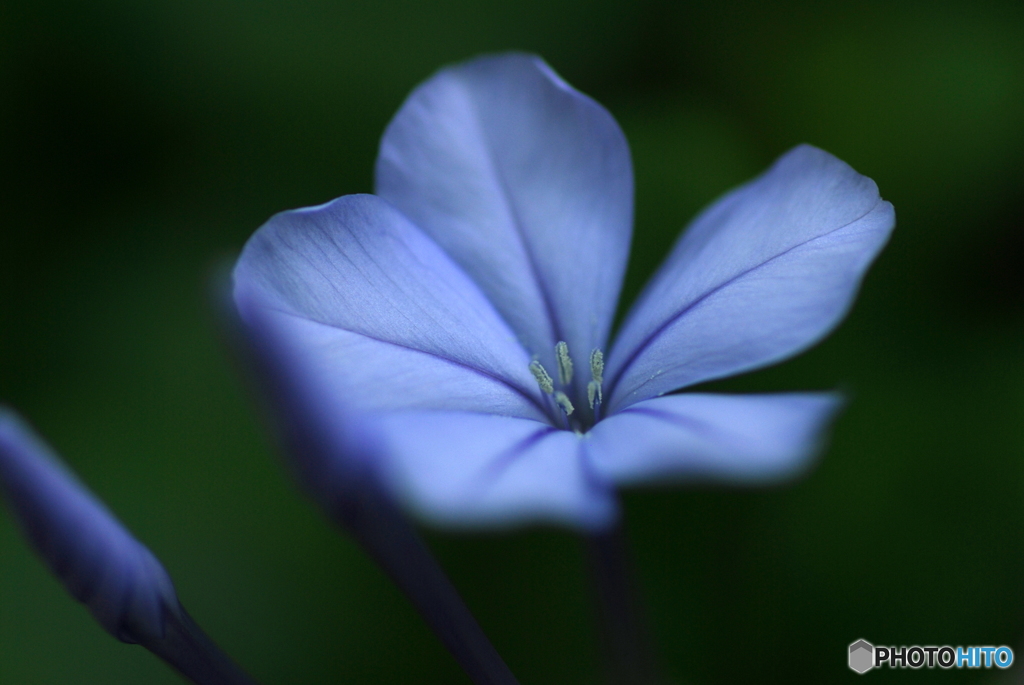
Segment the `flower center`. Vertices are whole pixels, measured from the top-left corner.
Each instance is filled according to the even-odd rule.
[[[572,384],[574,365],[566,342],[560,340],[555,347],[555,356],[557,365],[558,385],[557,389],[551,375],[539,360],[535,359],[529,364],[529,368],[542,391],[551,398],[562,414],[567,428],[578,433],[583,433],[595,423],[599,408],[603,400],[602,385],[603,381],[604,359],[603,352],[599,349],[592,350],[589,361],[590,370],[592,379],[587,383],[587,402],[590,412],[578,411],[569,396],[575,392]]]

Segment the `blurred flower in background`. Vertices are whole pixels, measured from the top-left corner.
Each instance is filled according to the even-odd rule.
[[[166,570],[145,545],[134,538],[105,506],[95,498],[27,424],[7,408],[0,406],[0,491],[7,509],[13,514],[34,550],[75,599],[83,603],[101,626],[114,637],[127,644],[139,644],[163,659],[191,682],[205,684],[252,685],[252,681],[210,641],[182,607]]]
[[[344,672],[351,680],[453,682],[460,672],[400,596],[353,545],[343,542],[285,486],[212,332],[205,290],[211,263],[233,255],[255,227],[280,208],[314,205],[342,193],[370,192],[380,130],[410,89],[438,66],[476,54],[516,48],[543,54],[568,81],[610,108],[629,140],[636,169],[636,229],[621,301],[631,303],[683,227],[711,198],[754,176],[793,145],[811,141],[875,179],[900,211],[900,231],[874,267],[848,320],[822,344],[784,365],[694,388],[702,392],[757,392],[839,387],[853,400],[836,425],[828,460],[793,488],[755,492],[709,488],[626,494],[623,507],[666,671],[680,682],[821,682],[846,669],[844,649],[854,638],[955,644],[1002,643],[1024,633],[1020,492],[1024,486],[1024,292],[1018,277],[1024,257],[1024,19],[1019,3],[759,3],[544,2],[488,7],[465,3],[148,3],[143,6],[53,0],[0,6],[0,158],[5,226],[0,236],[0,398],[24,411],[101,497],[163,561],[197,620],[263,682],[331,682]],[[431,535],[429,542],[522,682],[593,682],[597,676],[581,557],[573,539],[558,530],[535,529],[497,537]],[[0,682],[178,682],[160,663],[110,640],[38,567],[8,519],[0,524]],[[793,643],[805,646],[799,673],[775,658]]]

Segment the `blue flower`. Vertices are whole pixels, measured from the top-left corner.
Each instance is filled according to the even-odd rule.
[[[338,473],[356,468],[367,471],[401,501],[434,523],[461,526],[552,520],[592,530],[605,528],[617,518],[616,486],[653,481],[703,479],[758,483],[795,474],[809,461],[840,401],[832,394],[727,395],[671,391],[771,364],[805,350],[830,332],[847,312],[868,266],[886,242],[895,222],[893,207],[881,199],[874,183],[825,151],[802,145],[782,156],[766,173],[715,202],[686,229],[611,341],[609,337],[628,255],[633,211],[633,173],[626,139],[608,111],[572,88],[537,57],[511,54],[485,57],[442,70],[410,94],[383,136],[376,168],[376,195],[348,195],[326,204],[276,215],[250,238],[234,270],[234,301],[250,330],[271,340],[292,388],[297,388]],[[319,484],[324,497],[345,480],[333,478]]]

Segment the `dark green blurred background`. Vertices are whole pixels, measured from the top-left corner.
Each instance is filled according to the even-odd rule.
[[[0,14],[0,399],[22,410],[131,529],[166,563],[188,608],[220,643],[266,685],[293,683],[459,683],[468,681],[404,601],[352,543],[332,530],[284,477],[218,338],[208,302],[208,278],[271,213],[370,189],[379,134],[410,89],[440,66],[483,52],[515,48],[539,52],[571,83],[609,107],[632,144],[637,182],[636,238],[626,297],[632,297],[685,223],[699,208],[800,141],[822,146],[873,178],[896,208],[899,225],[846,323],[823,345],[787,364],[712,387],[731,390],[844,389],[852,399],[818,468],[792,487],[756,491],[674,487],[625,495],[627,524],[664,671],[672,683],[816,683],[857,678],[846,666],[846,647],[858,637],[879,644],[1013,645],[1024,670],[1024,7],[1021,3],[818,3],[746,4],[531,0],[501,5],[461,1],[391,3],[263,0],[3,2]],[[429,534],[431,543],[523,685],[602,682],[580,543],[566,530],[535,529],[497,535]],[[0,518],[0,684],[177,683],[176,676],[149,654],[110,639],[43,569],[4,513]],[[995,672],[885,672],[865,678],[992,681]]]

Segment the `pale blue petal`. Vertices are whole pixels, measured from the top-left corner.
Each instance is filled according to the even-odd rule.
[[[684,393],[639,402],[598,423],[588,434],[588,452],[594,470],[603,478],[620,485],[660,481],[721,481],[735,483],[760,483],[780,480],[800,473],[820,449],[823,433],[841,404],[839,396],[822,393],[803,393],[760,395],[728,395]]]
[[[328,512],[359,498],[361,490],[374,486],[376,464],[380,459],[379,442],[360,405],[351,400],[359,396],[350,392],[334,373],[325,373],[321,367],[322,359],[315,346],[310,347],[308,337],[294,334],[295,317],[283,314],[250,298],[245,319],[239,318],[236,310],[225,308],[226,323],[235,335],[236,351],[240,354],[263,403],[262,409],[295,477],[316,501]],[[308,322],[313,327],[322,325]]]
[[[463,411],[414,410],[392,411],[370,410],[346,397],[333,377],[315,370],[317,356],[295,345],[309,342],[291,335],[290,322],[267,307],[253,307],[245,324],[246,339],[276,426],[297,477],[327,511],[344,510],[367,498],[365,491],[381,486],[423,517],[442,526],[469,527],[518,524],[541,520],[554,520],[588,528],[612,521],[616,509],[609,489],[589,473],[579,451],[580,437],[570,432],[554,428],[546,421]]]
[[[424,411],[392,413],[379,418],[390,449],[383,474],[402,501],[428,520],[440,525],[460,527],[506,526],[537,521],[553,521],[590,530],[609,526],[617,515],[617,503],[607,483],[593,474],[581,449],[582,437],[535,421],[469,413]]]
[[[376,190],[438,242],[480,286],[529,351],[552,370],[554,343],[564,339],[579,363],[585,364],[592,348],[604,347],[620,289],[631,238],[633,194],[632,169],[627,142],[612,116],[597,103],[571,88],[538,57],[518,53],[481,58],[442,70],[412,93],[384,133],[376,168]],[[587,378],[580,374],[577,394],[584,396]]]
[[[351,404],[364,409],[392,409],[413,407],[458,408],[537,418],[545,417],[543,399],[528,367],[530,359],[507,325],[465,273],[432,241],[385,201],[370,195],[345,196],[326,205],[279,214],[258,230],[247,244],[234,272],[234,296],[243,319],[252,320],[254,306],[267,311],[294,354],[303,356],[303,373],[333,383],[333,390]]]
[[[704,212],[683,235],[668,258],[631,311],[609,357],[606,375],[609,412],[682,387],[763,366],[784,359],[814,344],[836,326],[851,305],[865,271],[886,242],[895,222],[893,207],[879,197],[876,184],[836,158],[811,146],[801,146],[784,155],[761,177],[731,193]]]
[[[100,624],[115,637],[126,642],[146,642],[162,638],[165,631],[165,614],[178,612],[179,605],[171,580],[158,560],[121,525],[105,506],[96,499],[25,424],[11,412],[0,407],[0,491],[34,548],[75,598],[86,605]]]

